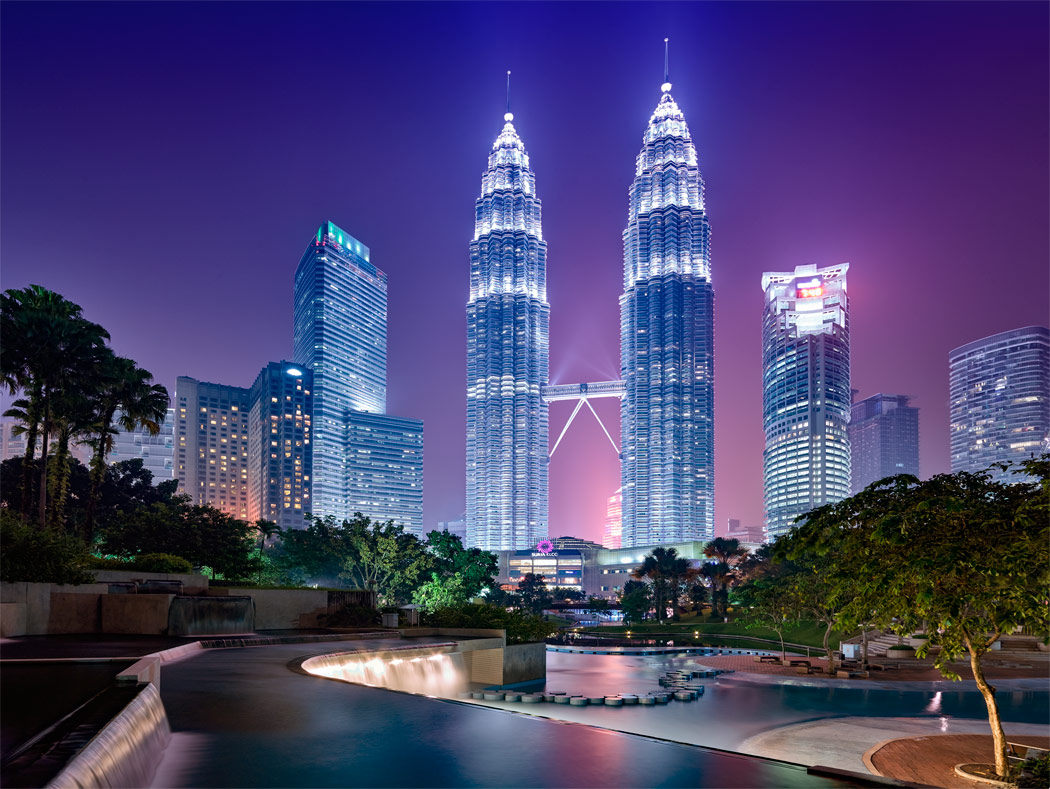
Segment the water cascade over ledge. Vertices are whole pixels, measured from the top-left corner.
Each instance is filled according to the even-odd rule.
[[[173,598],[169,610],[168,634],[177,636],[228,635],[250,633],[254,632],[255,622],[255,609],[253,599],[249,596],[227,596],[217,597],[180,595]]]
[[[338,653],[315,656],[302,662],[301,669],[307,673],[348,682],[437,697],[453,698],[468,686],[467,673],[462,653],[453,651],[455,645],[438,645],[425,648],[415,647],[363,653]]]

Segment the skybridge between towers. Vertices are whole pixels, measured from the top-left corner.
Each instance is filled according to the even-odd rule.
[[[622,399],[625,394],[625,385],[623,381],[603,381],[587,383],[550,385],[541,388],[541,396],[546,404],[563,401],[575,401],[576,405],[549,454],[548,461],[554,454],[573,421],[584,405],[590,410],[601,427],[618,458],[620,454],[620,450],[610,433],[589,401],[593,399],[612,398]]]

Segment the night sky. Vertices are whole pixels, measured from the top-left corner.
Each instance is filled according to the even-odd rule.
[[[372,248],[372,262],[389,274],[389,413],[425,419],[425,524],[458,517],[464,509],[465,311],[474,204],[488,152],[503,123],[505,70],[512,69],[515,124],[527,146],[543,203],[551,316],[551,380],[560,383],[618,378],[623,231],[635,158],[662,79],[662,38],[670,35],[673,93],[689,123],[707,187],[716,306],[716,522],[761,523],[761,272],[850,261],[853,386],[865,396],[881,391],[910,394],[921,410],[922,474],[948,471],[947,353],[968,340],[1048,319],[1048,7],[1047,3],[578,4],[3,3],[0,9],[2,288],[37,283],[61,292],[110,330],[116,352],[133,357],[172,390],[178,374],[247,387],[264,363],[291,355],[293,270],[320,222],[331,219]],[[618,461],[592,417],[582,411],[551,464],[551,533],[600,538],[606,498],[619,486]],[[552,443],[573,406],[562,402],[551,409]],[[597,404],[619,439],[616,401]]]

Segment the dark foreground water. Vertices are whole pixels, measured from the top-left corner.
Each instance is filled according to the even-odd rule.
[[[299,645],[210,651],[165,667],[160,689],[175,737],[157,785],[208,787],[442,786],[535,787],[626,786],[818,787],[847,785],[807,774],[800,768],[587,727],[327,680],[290,672],[286,662],[305,654],[338,651],[338,646],[312,649]]]

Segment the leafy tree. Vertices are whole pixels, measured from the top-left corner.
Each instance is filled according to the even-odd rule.
[[[609,601],[605,598],[593,596],[590,596],[587,601],[587,612],[600,621],[603,617],[607,615],[610,609]]]
[[[464,548],[460,537],[445,531],[431,531],[427,536],[427,548],[434,558],[434,572],[439,580],[458,578],[456,585],[462,592],[464,602],[481,594],[486,590],[492,588],[499,571],[497,554],[477,548]]]
[[[666,614],[666,609],[669,605],[674,607],[674,618],[678,619],[677,602],[682,590],[696,576],[688,560],[677,556],[677,550],[673,548],[657,547],[644,557],[642,564],[632,572],[632,577],[639,579],[647,579],[652,585],[652,601],[655,606],[657,622],[662,621]]]
[[[701,566],[699,573],[711,583],[711,618],[720,618],[728,615],[728,598],[720,593],[727,588],[733,574],[732,568],[726,562],[712,561]]]
[[[411,599],[413,591],[423,582],[434,566],[434,559],[420,539],[392,521],[381,523],[374,522],[360,513],[356,513],[354,518],[343,525],[350,531],[352,552],[344,559],[340,576],[357,588],[374,590],[379,600],[386,605],[406,603]]]
[[[486,591],[485,597],[487,602],[492,605],[507,608],[516,608],[521,606],[521,598],[515,593],[509,592],[498,586],[495,586]]]
[[[557,626],[546,621],[540,616],[522,611],[510,610],[494,605],[470,603],[459,606],[438,609],[424,616],[424,624],[437,627],[488,628],[505,630],[508,644],[536,642],[542,642],[557,632]]]
[[[1006,744],[993,686],[985,678],[982,659],[1003,634],[1023,625],[1043,634],[1050,632],[1050,612],[1046,603],[1050,577],[1050,454],[1014,469],[1021,478],[1016,484],[996,483],[987,473],[939,475],[923,482],[907,475],[882,480],[853,497],[811,512],[806,523],[788,535],[792,557],[826,578],[830,597],[840,608],[837,617],[841,627],[871,622],[905,633],[925,624],[930,638],[916,653],[922,657],[935,645],[934,665],[948,678],[959,679],[951,663],[965,655],[986,705],[995,748],[995,767],[1000,778],[1007,775]]]
[[[7,582],[21,581],[66,584],[86,583],[93,581],[93,575],[86,570],[88,556],[83,544],[75,538],[52,529],[43,530],[27,524],[20,516],[3,507],[0,511],[0,542],[3,546],[0,556],[0,580]]]
[[[684,593],[692,606],[692,610],[696,613],[700,612],[703,605],[708,599],[708,589],[701,580],[697,579],[688,585]]]
[[[464,578],[458,574],[447,577],[442,577],[432,572],[430,580],[423,583],[413,594],[413,602],[421,606],[424,612],[431,612],[444,608],[450,608],[465,604],[472,597],[467,594]]]
[[[792,572],[797,571],[791,563],[785,561],[774,565],[767,562],[766,571],[738,587],[736,591],[740,604],[743,609],[743,622],[748,629],[763,628],[773,630],[779,637],[781,644],[781,659],[786,658],[786,650],[784,640],[784,631],[791,624],[798,621],[800,613],[800,601],[795,587],[790,578]]]
[[[551,605],[553,601],[549,593],[543,575],[530,573],[526,573],[518,583],[518,595],[520,599],[522,608],[538,614]]]
[[[728,591],[731,584],[736,578],[736,566],[747,557],[748,551],[740,546],[739,540],[734,538],[716,537],[705,545],[704,553],[706,557],[713,559],[718,571],[707,576],[712,581],[712,614],[716,615],[721,601],[721,611],[723,616],[728,615]]]
[[[620,600],[625,622],[630,625],[642,622],[652,606],[652,601],[649,585],[642,583],[629,581],[625,584]]]
[[[549,593],[553,602],[564,603],[571,603],[584,601],[586,597],[582,591],[568,587],[555,586],[551,588]]]

